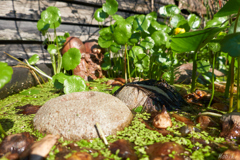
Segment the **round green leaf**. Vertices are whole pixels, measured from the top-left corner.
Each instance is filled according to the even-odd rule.
[[[178,27],[178,23],[181,21],[185,21],[185,18],[181,15],[173,15],[175,16],[171,17],[170,23],[172,27],[177,28]]]
[[[141,15],[137,16],[133,22],[133,30],[136,31],[143,31],[147,33],[149,33],[148,30],[148,29],[150,25],[150,21],[151,23],[150,19],[149,19],[144,15]]]
[[[79,76],[73,75],[71,76],[70,76],[65,80],[64,81],[64,93],[67,94],[75,92],[87,91],[88,89],[84,79]]]
[[[109,15],[105,12],[104,12],[102,8],[100,8],[96,10],[94,14],[94,18],[99,22],[103,22],[106,18],[108,18]]]
[[[218,43],[209,42],[208,45],[210,50],[214,52],[217,52],[221,50],[221,45]]]
[[[154,11],[146,15],[146,16],[150,21],[155,20],[156,22],[157,18],[157,13]]]
[[[160,15],[169,17],[180,13],[181,12],[180,9],[175,5],[171,4],[169,5],[165,5],[167,6],[160,7],[159,11]]]
[[[146,37],[142,42],[141,40],[140,46],[147,50],[150,49],[152,49],[153,48],[155,43],[153,39],[150,37]]]
[[[62,64],[64,69],[67,70],[71,70],[77,67],[77,65],[79,65],[80,64],[81,56],[80,50],[76,48],[71,48],[63,55],[62,60]]]
[[[100,35],[98,39],[98,43],[102,48],[106,48],[110,47],[113,42],[113,40],[112,39],[108,40],[110,39],[105,39],[105,37],[101,36]]]
[[[53,23],[50,24],[50,28],[53,29],[59,27],[61,23],[61,17],[60,17],[57,22]]]
[[[42,32],[47,31],[49,29],[50,25],[51,24],[44,22],[41,18],[37,23],[37,29]]]
[[[60,83],[64,84],[64,81],[70,76],[65,74],[61,72],[59,73],[58,73],[52,77],[52,81],[55,82],[57,79]]]
[[[221,50],[226,53],[229,53],[230,56],[235,57],[239,57],[240,55],[240,33],[233,33],[235,34],[230,34],[225,36],[225,38],[221,41],[220,45],[221,43]]]
[[[117,25],[117,27],[115,27],[113,35],[113,38],[116,43],[120,45],[124,45],[129,41],[127,40],[131,37],[132,33],[132,27],[129,23],[125,22],[122,23]]]
[[[29,64],[32,65],[36,64],[39,60],[39,55],[35,54],[33,56],[28,59]]]
[[[60,11],[57,7],[51,6],[49,7],[44,11],[41,13],[41,19],[45,22],[50,24],[55,23],[58,21],[61,15]]]
[[[202,61],[198,61],[197,64],[197,72],[202,73],[204,73],[209,72],[209,71],[211,67],[209,63],[210,62]]]
[[[138,43],[141,37],[141,34],[138,32],[136,32],[132,34],[129,40],[129,42],[134,44]]]
[[[160,47],[162,45],[167,44],[167,43],[169,40],[169,35],[167,33],[160,31],[155,31],[151,36],[152,39],[154,40],[155,44],[156,47]]]
[[[112,15],[116,13],[118,9],[118,2],[115,0],[106,0],[106,3],[103,4],[103,11],[109,14],[110,15]]]
[[[126,20],[121,16],[119,15],[113,15],[112,17],[115,21],[122,22]]]
[[[10,81],[12,77],[13,71],[12,67],[8,66],[8,64],[4,62],[0,62],[0,88],[1,88]]]
[[[55,44],[50,44],[49,46],[48,44],[47,51],[52,55],[57,55],[58,49],[57,51],[57,46],[53,45]]]
[[[70,37],[70,35],[67,31],[64,35],[65,39],[66,38]]]
[[[121,45],[116,44],[118,43],[113,42],[110,47],[110,50],[115,53],[116,53],[121,49]]]
[[[189,15],[187,21],[188,19],[188,23],[190,27],[190,28],[195,29],[199,28],[200,26],[201,21],[199,17],[194,14],[191,14]]]
[[[133,25],[133,22],[136,17],[136,15],[132,16],[129,16],[128,19],[127,17],[125,21],[130,24]]]
[[[212,20],[208,21],[205,28],[216,27],[222,27],[227,25],[228,23],[227,19],[229,18],[227,17],[214,17]]]

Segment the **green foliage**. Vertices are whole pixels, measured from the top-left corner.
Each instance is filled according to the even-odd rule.
[[[171,5],[167,5],[160,8],[159,11],[160,15],[170,17],[180,13],[181,12],[179,8],[175,5],[169,4]]]
[[[199,28],[201,23],[201,19],[197,16],[195,14],[191,14],[189,15],[187,21],[188,19],[188,23],[191,29],[198,29]]]
[[[122,22],[118,24],[114,29],[113,34],[113,38],[116,43],[120,45],[125,45],[128,41],[129,37],[130,38],[132,34],[132,27],[129,23],[125,22]]]
[[[102,8],[104,9],[102,10],[110,15],[113,15],[117,12],[118,8],[118,2],[115,0],[106,0],[106,3],[104,3]]]
[[[28,59],[28,63],[31,65],[32,65],[36,64],[39,60],[39,55],[35,54],[33,56]]]
[[[79,76],[73,75],[71,76],[70,76],[66,79],[64,81],[64,93],[66,94],[76,92],[87,91],[88,89],[86,85],[85,80]]]
[[[70,48],[63,56],[62,63],[65,70],[72,70],[78,66],[76,65],[79,65],[80,64],[81,56],[80,50],[76,48]]]
[[[108,18],[109,15],[105,12],[104,12],[102,8],[100,8],[96,10],[94,14],[94,18],[99,22],[103,22],[106,18]]]
[[[240,33],[235,33],[227,35],[226,35],[224,39],[221,42],[221,50],[224,52],[229,53],[230,56],[235,57],[239,57],[240,55]]]
[[[217,12],[214,16],[214,17],[218,17],[229,16],[229,15],[237,13],[239,9],[240,4],[240,0],[230,0],[220,9],[221,10]]]
[[[8,81],[9,83],[12,77],[13,71],[12,67],[8,66],[8,64],[3,62],[0,62],[0,90],[6,83],[7,85]]]

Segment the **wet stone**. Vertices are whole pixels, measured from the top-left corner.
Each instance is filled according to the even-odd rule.
[[[98,137],[98,134],[94,125],[98,122],[106,136],[114,134],[118,131],[129,125],[131,121],[133,116],[131,112],[127,106],[121,101],[117,98],[109,94],[104,93],[100,92],[90,91],[88,92],[78,92],[65,95],[52,99],[45,103],[39,110],[33,120],[35,129],[36,129],[43,133],[48,133],[63,136],[63,138],[70,140],[74,140],[89,139]]]

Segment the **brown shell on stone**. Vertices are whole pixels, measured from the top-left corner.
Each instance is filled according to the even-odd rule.
[[[66,52],[71,48],[76,48],[80,50],[80,53],[86,53],[86,49],[84,44],[83,43],[79,38],[75,37],[68,37],[67,39],[66,37],[66,42],[65,42],[63,47],[61,51],[62,55]]]

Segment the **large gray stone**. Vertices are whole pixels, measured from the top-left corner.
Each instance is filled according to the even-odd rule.
[[[100,92],[91,91],[87,92],[78,92],[65,95],[52,99],[45,103],[39,110],[34,118],[33,122],[36,129],[43,133],[49,133],[62,136],[66,139],[71,140],[89,139],[98,137],[98,134],[95,125],[98,122],[106,136],[113,134],[120,130],[129,125],[133,117],[131,112],[127,106],[123,102],[117,98],[111,95]]]

